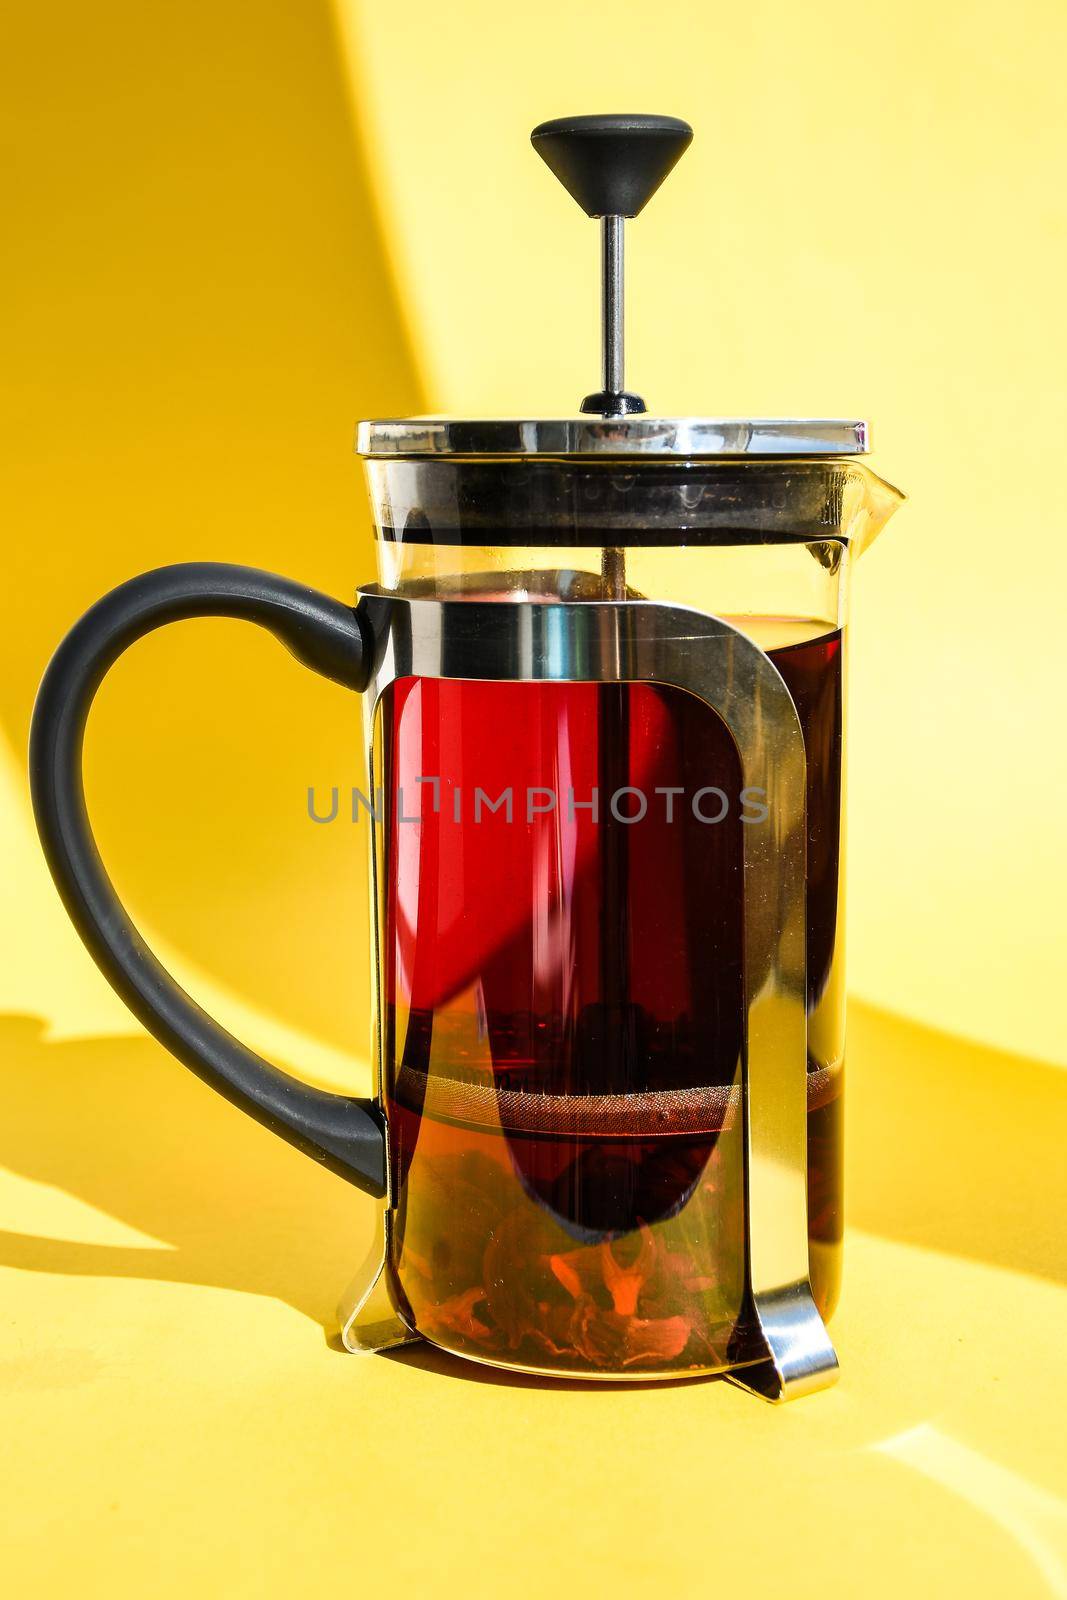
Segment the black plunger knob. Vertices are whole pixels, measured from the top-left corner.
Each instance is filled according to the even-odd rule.
[[[542,123],[531,133],[532,144],[558,179],[590,217],[619,216],[630,218],[638,215],[684,153],[693,138],[692,128],[680,119],[664,116],[618,114],[568,117]]]

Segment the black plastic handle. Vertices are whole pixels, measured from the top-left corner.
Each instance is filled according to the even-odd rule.
[[[330,1093],[295,1080],[250,1051],[208,1016],[169,976],[142,940],[119,901],[99,857],[86,812],[81,764],[85,723],[95,693],[108,668],[132,642],[165,623],[190,617],[221,616],[250,620],[268,629],[304,664],[351,689],[363,690],[369,681],[372,644],[365,619],[340,602],[283,577],[240,566],[204,563],[163,567],[121,585],[94,605],[66,636],[46,670],[35,705],[30,738],[30,776],[35,817],[48,864],[71,919],[104,975],[145,1027],[181,1061],[240,1108],[345,1179],[380,1197],[386,1189],[384,1122],[374,1102]]]

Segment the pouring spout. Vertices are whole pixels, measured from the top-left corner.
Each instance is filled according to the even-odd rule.
[[[850,547],[854,556],[859,556],[869,549],[889,520],[906,499],[904,493],[864,466],[861,470],[863,485],[848,531]]]

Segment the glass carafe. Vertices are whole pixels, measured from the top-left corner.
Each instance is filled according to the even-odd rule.
[[[745,844],[782,826],[765,788],[748,782],[737,730],[691,688],[661,681],[599,681],[558,641],[562,618],[613,608],[629,625],[670,636],[689,663],[730,677],[738,650],[753,647],[786,694],[760,692],[759,721],[792,723],[800,748],[791,803],[803,880],[796,907],[804,950],[806,1234],[811,1287],[821,1316],[831,1314],[840,1282],[843,995],[841,819],[847,571],[900,498],[854,458],[865,442],[860,424],[676,422],[637,416],[614,422],[366,424],[360,434],[378,527],[381,603],[403,602],[411,629],[439,633],[443,613],[476,639],[489,606],[542,618],[540,649],[559,658],[544,678],[529,677],[518,652],[506,675],[476,679],[393,672],[366,699],[377,825],[379,1051],[394,1187],[381,1268],[403,1325],[462,1355],[548,1373],[619,1377],[735,1369],[766,1355],[749,1299],[743,1077],[747,994],[766,977],[767,950],[745,949]],[[698,638],[696,617],[722,619],[721,637]]]

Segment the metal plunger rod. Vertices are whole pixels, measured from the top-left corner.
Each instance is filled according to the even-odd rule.
[[[624,218],[620,215],[606,215],[601,219],[602,261],[602,378],[605,401],[624,392]],[[606,548],[602,553],[602,577],[607,597],[618,600],[626,598],[625,554],[621,549]]]
[[[603,827],[600,864],[603,931],[600,953],[601,1004],[603,1009],[604,1066],[622,1092],[635,1089],[635,1040],[630,1001],[630,940],[629,843],[625,831],[609,814],[599,817]],[[605,215],[601,220],[602,258],[602,375],[605,409],[617,410],[613,398],[624,392],[624,218],[620,215]],[[630,727],[628,685],[600,685],[599,694],[598,790],[600,807],[607,813],[613,794],[629,785]],[[625,600],[627,587],[624,549],[607,547],[602,550],[601,576],[605,595],[612,600]]]
[[[624,391],[623,312],[623,220],[638,216],[691,142],[693,129],[677,118],[632,114],[564,117],[540,124],[530,135],[535,149],[589,218],[600,219],[602,244],[602,279],[603,389],[584,398],[580,412],[609,419],[645,412],[646,406],[640,396]]]
[[[644,401],[624,388],[624,218],[637,217],[692,139],[692,129],[679,119],[638,115],[568,117],[541,124],[532,132],[533,145],[588,217],[601,220],[602,391],[584,398],[580,411],[610,421],[645,411]],[[612,796],[629,787],[631,760],[630,685],[598,684],[598,792],[600,808],[599,867],[601,881],[600,1006],[589,1043],[588,1077],[596,1090],[607,1082],[625,1092],[643,1087],[641,1052],[637,1049],[636,1006],[632,994],[628,830],[610,811]],[[607,544],[601,551],[602,592],[608,600],[624,601],[628,591],[624,548]]]
[[[624,390],[624,222],[622,215],[606,215],[601,219],[602,237],[602,327],[603,349],[603,389],[609,395],[621,394]]]

